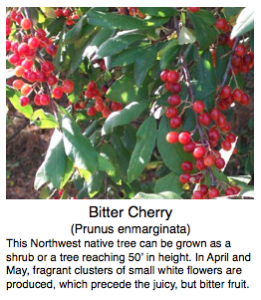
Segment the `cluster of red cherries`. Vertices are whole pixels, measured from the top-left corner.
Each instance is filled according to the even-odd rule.
[[[42,29],[32,30],[32,25],[30,20],[24,17],[20,22],[23,31],[26,31],[22,38],[22,42],[20,43],[16,40],[12,42],[10,40],[6,40],[6,51],[9,63],[15,66],[14,73],[16,78],[12,83],[14,89],[20,90],[22,96],[20,99],[20,105],[24,107],[29,104],[29,97],[32,92],[35,92],[34,101],[37,106],[46,106],[51,102],[50,93],[46,92],[45,93],[44,84],[48,84],[49,88],[52,88],[52,96],[56,99],[61,99],[64,93],[69,94],[74,90],[74,82],[67,79],[62,81],[58,79],[54,73],[54,66],[51,61],[43,59],[39,52],[40,49],[44,48],[46,52],[52,58],[54,57],[57,51],[57,47],[50,38],[46,37],[46,32]],[[19,14],[13,9],[9,17],[12,19],[6,18],[7,28],[12,22],[16,22],[17,15],[22,15],[20,12]],[[30,30],[30,34],[26,34]]]
[[[139,11],[137,7],[119,7],[118,10],[120,15],[127,15],[136,16],[142,19],[146,18],[145,17],[145,13],[144,15],[140,10]]]
[[[102,87],[100,91],[97,86],[96,82],[92,81],[90,82],[89,82],[87,86],[87,90],[85,92],[85,96],[89,99],[94,100],[94,105],[91,105],[87,110],[87,115],[91,117],[95,116],[97,112],[100,112],[104,118],[107,118],[111,113],[112,112],[122,110],[122,104],[114,101],[112,101],[106,98],[105,95],[108,89],[108,87],[104,85]]]
[[[76,23],[73,21],[76,19],[79,19],[79,15],[75,14],[72,8],[66,8],[58,7],[55,11],[55,15],[57,18],[64,17],[66,18],[66,23],[69,27],[70,26]]]
[[[249,104],[249,96],[236,87],[233,92],[230,86],[224,86],[220,91],[220,98],[217,107],[212,108],[210,112],[205,111],[205,103],[198,99],[185,108],[191,107],[197,116],[198,124],[203,136],[199,142],[192,139],[196,131],[188,132],[184,132],[172,131],[167,134],[166,138],[168,142],[172,144],[179,143],[183,145],[183,150],[188,153],[191,153],[195,161],[195,165],[190,161],[185,161],[181,164],[181,168],[184,173],[180,175],[179,180],[182,184],[186,184],[190,182],[195,183],[200,183],[208,171],[208,168],[215,166],[218,170],[222,170],[225,166],[225,161],[221,156],[220,152],[216,149],[219,145],[223,150],[228,151],[232,149],[232,144],[236,142],[237,137],[231,131],[231,126],[226,117],[222,112],[230,107],[235,101],[245,106]],[[179,113],[178,108],[183,102],[178,94],[181,92],[181,84],[178,82],[180,77],[178,72],[174,70],[163,70],[160,76],[161,80],[165,83],[164,88],[173,94],[168,97],[168,103],[170,106],[166,109],[165,114],[170,121],[170,127],[177,130],[182,124],[182,117]],[[208,189],[205,185],[201,184],[198,190],[194,191],[193,195],[193,199],[215,198],[221,195],[218,188],[213,186]],[[224,189],[227,196],[239,194],[240,188],[232,186]],[[196,169],[198,173],[191,174]]]

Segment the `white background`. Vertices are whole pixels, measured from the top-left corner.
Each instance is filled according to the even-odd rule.
[[[141,300],[144,296],[155,297],[182,297],[182,299],[190,299],[194,297],[202,299],[232,299],[258,299],[260,282],[261,261],[260,256],[260,190],[259,186],[260,178],[260,144],[257,136],[255,140],[255,176],[255,201],[187,201],[183,200],[163,201],[149,200],[139,201],[87,201],[47,201],[39,200],[35,201],[23,200],[5,201],[5,147],[1,148],[2,166],[1,178],[2,186],[1,193],[0,238],[1,245],[0,256],[0,290],[1,300],[20,299],[86,299],[90,297],[113,299],[119,299],[123,297],[130,299],[134,297]],[[215,289],[198,289],[170,291],[167,289],[154,292],[150,290],[140,289],[123,290],[107,289],[96,291],[69,289],[52,291],[44,290],[11,290],[5,293],[5,282],[11,279],[6,274],[6,254],[11,252],[5,238],[11,238],[28,240],[35,238],[46,240],[53,238],[59,240],[81,239],[92,240],[99,238],[116,240],[117,238],[135,240],[134,235],[116,236],[88,236],[80,235],[73,238],[70,233],[70,227],[72,223],[81,223],[85,225],[143,225],[165,225],[190,224],[192,230],[190,236],[176,235],[168,238],[174,240],[231,240],[232,246],[230,253],[241,254],[252,253],[252,263],[242,263],[243,274],[232,277],[231,279],[246,280],[251,288],[243,290]],[[119,281],[123,279],[130,281],[137,279],[148,281],[165,279],[171,281],[202,279],[212,279],[222,281],[229,279],[227,275],[220,276],[189,276],[171,275],[164,277],[155,275],[134,277],[133,275],[123,277],[118,275],[102,276],[93,275],[85,281]],[[127,216],[127,208],[134,203],[145,208],[173,208],[173,213],[170,221],[166,222],[162,219],[132,219]],[[196,4],[200,6],[210,6],[209,1],[186,1],[178,2],[166,1],[159,3],[155,1],[113,1],[96,1],[95,6],[173,6],[190,6]],[[221,1],[213,2],[213,6],[256,6],[255,30],[259,34],[255,36],[255,80],[259,82],[260,58],[260,36],[259,32],[260,26],[259,9],[254,1]],[[121,219],[88,219],[88,205],[110,206],[110,208],[124,208],[126,217]],[[81,1],[46,1],[42,3],[37,3],[38,6],[90,6],[92,5]],[[4,140],[5,122],[5,115],[4,86],[2,92],[2,136]],[[33,6],[37,4],[32,1],[10,1],[9,6]],[[176,250],[174,248],[165,250],[164,253],[177,252],[194,253],[193,249]],[[147,235],[136,239],[154,240],[167,239],[169,236],[161,236],[157,238]],[[260,112],[260,101],[256,97],[255,108],[256,112]],[[225,266],[240,267],[239,263],[215,265],[219,267]],[[255,125],[256,133],[260,128],[260,118],[256,118]],[[19,250],[19,253],[28,254],[32,249],[27,248]],[[260,84],[256,84],[255,89],[255,94],[260,96]],[[64,278],[77,279],[82,280],[81,276],[64,276]],[[62,251],[69,253],[78,254],[75,249]],[[161,248],[149,250],[149,252],[163,252]],[[41,251],[48,254],[55,253],[53,249]],[[215,252],[222,254],[228,249],[222,248]],[[212,250],[208,248],[197,252],[208,253]],[[5,69],[5,60],[1,59],[2,65],[1,70]],[[5,41],[3,23],[2,28],[2,41]],[[81,249],[80,253],[92,252],[87,249]],[[123,253],[120,249],[115,249],[110,252]],[[11,280],[21,280],[20,276],[15,277]],[[2,84],[4,85],[4,70],[2,75]],[[5,10],[2,6],[3,22]],[[4,43],[1,50],[4,57]],[[124,252],[136,252],[130,249]],[[44,276],[37,279],[46,280]],[[172,265],[162,263],[161,266]],[[56,264],[48,264],[50,268]],[[29,280],[37,280],[33,276]],[[114,267],[121,264],[113,263]],[[105,263],[100,267],[107,267]],[[186,266],[181,263],[180,267]],[[28,266],[24,263],[22,267]],[[96,249],[93,253],[99,252]],[[41,263],[34,263],[38,266]]]

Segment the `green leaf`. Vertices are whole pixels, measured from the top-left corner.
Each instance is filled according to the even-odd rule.
[[[72,59],[69,72],[70,74],[74,73],[79,66],[82,62],[85,56],[85,51],[89,43],[88,37],[80,40],[80,44],[74,44],[74,55],[72,58]]]
[[[162,17],[169,17],[176,16],[178,14],[177,10],[171,7],[138,7],[139,10],[143,13],[151,16]]]
[[[180,167],[181,163],[185,161],[189,161],[193,162],[193,160],[192,156],[188,153],[184,152],[183,147],[180,143],[172,144],[171,144],[166,141],[166,137],[168,133],[173,130],[169,127],[169,120],[164,116],[163,116],[160,122],[160,124],[157,136],[157,146],[161,156],[166,166],[177,174],[181,174],[182,172],[181,168]],[[178,131],[180,130],[176,130],[174,131]]]
[[[195,43],[196,39],[194,33],[189,29],[183,26],[180,31],[179,37],[178,40],[179,45],[190,44],[191,44]]]
[[[128,182],[131,182],[138,178],[149,161],[153,151],[155,145],[157,126],[156,121],[153,116],[151,116],[145,120],[137,132],[137,141],[133,152],[131,158],[127,174],[128,176]]]
[[[40,8],[43,12],[48,18],[56,18],[55,14],[55,10],[53,8],[49,7],[40,7]]]
[[[113,165],[108,156],[105,155],[107,154],[101,153],[98,157],[98,170],[100,171],[104,171],[110,176],[114,176],[115,174],[115,169]]]
[[[204,10],[200,9],[196,14],[188,12],[188,15],[194,26],[196,34],[197,41],[199,42],[201,49],[205,50],[207,48],[215,41],[217,37],[217,33],[213,26],[215,24],[216,20],[212,13],[209,11]]]
[[[139,29],[143,29],[144,27],[142,20],[134,17],[116,14],[107,13],[96,11],[92,9],[87,12],[88,20],[88,22],[93,25],[103,27],[101,28],[118,29],[126,30]]]
[[[229,58],[229,55],[226,54],[228,54],[230,50],[228,46],[226,45],[217,45],[216,56],[216,69],[217,75],[219,82],[222,82],[227,66]]]
[[[88,192],[91,198],[95,196],[100,190],[103,184],[104,180],[105,174],[100,172],[94,172],[96,173],[92,174],[90,179],[88,183]]]
[[[58,35],[60,31],[62,31],[64,25],[66,21],[65,18],[56,18],[54,19],[48,24],[47,29],[48,33],[48,37],[54,36]]]
[[[61,132],[56,129],[51,139],[49,147],[44,161],[37,172],[34,185],[37,190],[44,184],[47,182],[51,182],[56,189],[60,189],[61,183],[63,180],[66,171],[67,159],[65,153],[63,142],[63,137]]]
[[[17,91],[11,88],[7,87],[6,88],[6,95],[7,97],[10,101],[16,110],[21,113],[27,118],[30,119],[33,113],[33,109],[31,105],[29,104],[23,108],[20,104],[19,100],[21,96],[20,92]]]
[[[144,101],[140,102],[133,102],[128,105],[123,109],[119,111],[111,113],[109,117],[106,120],[103,126],[102,131],[102,135],[108,134],[112,132],[114,132],[113,131],[115,127],[125,125],[136,119],[145,109],[147,107],[148,103],[147,101]]]
[[[173,192],[164,192],[157,194],[150,194],[141,192],[136,195],[135,196],[133,199],[183,199],[180,196]]]
[[[236,24],[233,28],[231,34],[231,39],[232,39],[239,36],[244,34],[254,29],[254,8],[250,7],[247,7],[242,10],[237,19]]]
[[[102,44],[99,49],[96,57],[101,58],[114,55],[118,53],[122,50],[127,48],[128,46],[137,41],[141,40],[145,38],[145,35],[141,34],[133,33],[127,33],[121,32],[120,34],[116,36],[109,39]]]
[[[109,89],[107,92],[106,97],[111,100],[118,102],[127,103],[129,103],[135,100],[137,101],[142,99],[147,98],[147,88],[144,86],[137,87],[136,85],[132,74],[128,73],[117,80],[115,82]]]
[[[144,28],[151,27],[160,27],[169,21],[169,18],[165,18],[151,17],[152,18],[147,18],[142,20],[142,21]]]
[[[112,56],[109,64],[109,68],[112,68],[118,66],[125,66],[134,63],[136,59],[140,56],[145,49],[144,47],[139,47],[135,48],[127,49],[114,56]]]
[[[79,39],[81,38],[82,34],[83,26],[86,22],[87,16],[85,15],[82,17],[81,17],[77,24],[70,30],[66,33],[65,38],[65,42],[69,44],[73,43]]]
[[[49,128],[55,128],[59,127],[59,125],[54,116],[47,112],[46,112],[42,109],[37,109],[39,110],[35,111],[31,117],[30,121],[36,125],[40,128],[46,129]]]
[[[148,72],[153,66],[155,64],[157,55],[157,51],[155,47],[150,47],[143,51],[136,60],[134,66],[134,74],[135,82],[137,87],[140,87],[144,80]]]
[[[66,184],[69,180],[72,175],[74,170],[74,166],[72,161],[67,157],[66,160],[66,167],[65,172],[63,178],[61,182],[60,189],[62,189]]]
[[[68,157],[74,162],[75,166],[81,169],[87,170],[91,172],[96,172],[98,165],[98,154],[96,150],[92,146],[88,138],[84,137],[81,132],[80,128],[73,119],[66,115],[64,115],[60,118],[61,120],[61,128],[62,128],[65,151]]]
[[[62,57],[62,50],[63,46],[64,36],[66,29],[66,22],[63,27],[63,29],[60,34],[59,44],[57,52],[53,61],[53,63],[56,69],[59,70],[61,69]]]
[[[155,193],[160,193],[168,191],[173,192],[179,197],[181,197],[182,191],[183,193],[182,185],[179,181],[179,177],[176,173],[172,172],[171,173],[157,180],[155,186],[155,190],[154,188]]]
[[[169,68],[173,68],[175,64],[175,62],[180,50],[180,46],[176,44],[179,42],[175,41],[177,43],[173,43],[172,46],[173,47],[168,47],[168,49],[164,52],[163,53],[161,57],[160,64],[160,69],[163,70]]]
[[[242,9],[242,7],[224,7],[224,12],[225,16],[228,21],[233,21],[233,17],[237,16]]]

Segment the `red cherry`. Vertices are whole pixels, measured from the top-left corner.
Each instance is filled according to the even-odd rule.
[[[11,24],[11,20],[8,18],[6,18],[6,26],[10,26]]]
[[[56,45],[52,44],[51,44],[49,45],[45,48],[45,49],[48,54],[52,56],[56,56],[55,55],[57,51],[57,49]]]
[[[225,100],[229,106],[230,105],[233,103],[234,103],[234,99],[233,99],[232,95],[225,99]],[[221,98],[221,100],[222,100],[222,99]]]
[[[175,94],[174,94],[168,97],[168,103],[173,106],[176,106],[180,104],[181,102],[180,96]]]
[[[202,184],[200,186],[200,190],[203,195],[203,196],[207,195],[208,191],[208,187],[206,185]]]
[[[101,112],[104,108],[104,104],[101,102],[96,101],[95,106],[96,111]]]
[[[55,10],[55,16],[58,17],[62,17],[63,15],[63,10],[58,8],[58,9]]]
[[[87,115],[90,116],[90,117],[95,115],[96,113],[96,109],[93,107],[89,107],[87,110]]]
[[[190,174],[186,173],[182,174],[179,176],[179,179],[180,183],[185,184],[189,182],[190,180],[190,176],[191,178]]]
[[[232,133],[230,133],[226,136],[226,140],[230,142],[231,143],[235,143],[236,141],[236,135]]]
[[[20,100],[19,101],[21,106],[24,107],[28,105],[29,103],[29,98],[25,96],[20,97]]]
[[[23,59],[22,66],[25,70],[30,70],[32,67],[34,63],[33,61],[29,59],[25,59],[24,61]]]
[[[237,45],[235,49],[235,53],[236,55],[241,57],[244,56],[245,52],[246,54],[246,47],[244,45],[240,44],[238,45]]]
[[[204,196],[203,195],[201,191],[198,190],[193,192],[192,199],[203,199]]]
[[[214,164],[215,160],[213,156],[212,155],[208,155],[204,157],[204,164],[208,167],[210,167]]]
[[[63,95],[63,91],[61,87],[55,87],[52,92],[53,97],[56,99],[61,99]]]
[[[202,171],[205,169],[206,169],[206,165],[204,163],[204,159],[202,158],[196,160],[196,165],[195,165],[197,169],[197,170]]]
[[[223,18],[219,18],[216,22],[215,26],[219,29],[222,30],[226,27],[227,23],[227,21]]]
[[[223,169],[225,165],[225,160],[224,159],[220,157],[221,158],[217,158],[215,161],[215,166],[219,169]]]
[[[203,112],[205,108],[205,105],[203,101],[199,100],[195,101],[193,104],[193,108],[194,112],[199,113]]]
[[[45,73],[41,71],[39,71],[38,76],[38,77],[37,81],[40,82],[45,82],[47,79],[47,77]]]
[[[206,112],[204,112],[200,114],[199,117],[199,122],[203,125],[207,126],[211,123],[211,119],[210,115]]]
[[[21,27],[25,30],[29,30],[31,27],[31,21],[28,19],[23,19],[21,22]]]
[[[178,109],[176,107],[172,106],[170,107],[168,107],[165,113],[166,117],[169,118],[169,119],[174,117],[177,116],[178,112]]]
[[[190,161],[186,161],[181,164],[181,169],[185,172],[191,172],[193,169],[193,165]]]
[[[188,7],[188,11],[192,13],[197,13],[195,12],[199,11],[200,7]]]
[[[20,77],[22,77],[23,76],[25,71],[23,67],[19,66],[15,68],[14,73],[15,71],[15,76]]]
[[[177,83],[179,79],[179,73],[175,71],[169,71],[168,74],[167,80],[172,83]]]
[[[231,87],[227,85],[226,85],[224,86],[223,86],[221,90],[220,95],[222,98],[228,98],[231,94]]]
[[[28,44],[31,49],[35,49],[39,47],[40,43],[40,40],[38,38],[34,37],[33,37],[29,39]]]
[[[211,187],[209,190],[208,195],[210,199],[218,197],[220,194],[218,189],[214,187]]]
[[[198,146],[200,147],[196,147],[193,152],[193,156],[195,159],[199,159],[205,156],[206,152],[206,149],[202,146]]]
[[[220,134],[216,127],[213,127],[209,130],[208,135],[209,139],[213,141],[218,141],[220,138]]]
[[[103,117],[106,118],[112,113],[110,111],[109,108],[105,107],[101,112]]]
[[[123,108],[121,103],[113,102],[112,101],[111,107],[112,111],[119,111],[123,109],[121,108]]]
[[[173,132],[169,132],[166,137],[167,142],[170,143],[177,143],[178,141],[179,133],[177,132],[171,131]]]
[[[237,88],[235,89],[234,90],[232,95],[234,100],[240,102],[242,100],[243,94],[242,90]]]
[[[181,117],[177,116],[170,119],[170,127],[173,128],[178,128],[180,125],[181,127],[182,121]]]
[[[19,45],[18,48],[18,54],[21,56],[25,56],[29,53],[30,49],[28,45],[25,43],[23,43]]]
[[[71,11],[69,9],[65,8],[62,12],[63,12],[63,16],[65,17],[69,17],[71,15]]]
[[[11,32],[11,30],[10,26],[6,26],[6,36],[9,36]]]
[[[227,151],[231,150],[232,147],[230,142],[226,140],[224,140],[223,142],[222,140],[221,146],[223,150]]]
[[[190,141],[188,144],[184,145],[183,150],[188,153],[192,153],[194,150],[196,146],[194,142]]]
[[[218,127],[222,127],[225,126],[225,125],[227,121],[226,117],[221,113],[220,112],[218,119],[217,118],[216,123]]]
[[[37,106],[41,106],[40,97],[39,93],[38,95],[37,93],[34,98],[34,101]]]
[[[218,38],[218,44],[221,45],[225,45],[227,41],[226,36],[225,34],[220,34]]]
[[[18,80],[13,81],[12,85],[14,89],[20,90],[23,86],[24,84],[23,80],[18,79]]]
[[[46,94],[42,94],[40,97],[40,101],[41,105],[46,106],[50,103],[50,97]]]
[[[220,99],[218,105],[221,110],[227,110],[230,106],[230,104],[225,100],[227,99]]]
[[[234,195],[234,193],[233,189],[229,188],[225,190],[225,194],[226,196],[230,196]]]
[[[69,94],[73,92],[74,88],[74,82],[70,80],[66,79],[68,80],[64,80],[62,86],[62,88],[63,92]]]
[[[97,84],[93,81],[92,81],[88,83],[87,89],[89,90],[93,90],[97,89]]]
[[[169,70],[163,70],[160,75],[160,77],[163,82],[167,82],[168,80],[168,76]]]
[[[183,132],[179,134],[179,142],[184,145],[188,144],[190,142],[191,138],[191,136],[189,132]]]
[[[244,93],[240,102],[241,105],[243,106],[247,106],[249,104],[250,100],[249,96],[248,95]]]
[[[231,62],[234,67],[239,67],[241,63],[241,58],[239,56],[235,55],[233,55],[232,58]]]
[[[234,194],[238,194],[241,190],[239,187],[235,186],[231,186],[230,188],[234,191]]]
[[[32,90],[31,86],[27,85],[29,84],[24,84],[21,89],[21,94],[24,96],[28,95]]]
[[[32,83],[36,82],[38,78],[38,74],[36,72],[30,71],[29,72],[27,76],[27,80]]]
[[[56,77],[57,76],[51,75],[50,75],[47,80],[48,85],[50,86],[54,86],[58,81]]]
[[[6,40],[6,52],[8,52],[11,48],[11,42],[8,40]]]
[[[254,58],[253,53],[251,54],[249,53],[251,52],[247,53],[248,54],[244,55],[243,60],[244,64],[249,67],[253,62]]]
[[[220,112],[218,108],[214,108],[210,111],[210,115],[212,119],[213,121],[214,119],[214,121],[218,119]]]
[[[37,30],[36,33],[36,37],[40,39],[44,39],[46,36],[46,32],[42,29],[41,28]]]
[[[44,61],[41,65],[41,70],[46,73],[48,74],[51,73],[54,69],[54,68],[53,64],[49,61]]]
[[[230,123],[228,122],[226,122],[226,124],[220,128],[222,132],[228,133],[227,132],[231,131],[231,127],[232,128]]]

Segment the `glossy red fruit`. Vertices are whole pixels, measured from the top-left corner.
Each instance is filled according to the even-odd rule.
[[[49,61],[44,61],[41,65],[41,70],[46,73],[48,74],[51,73],[54,69],[54,68],[53,64]]]
[[[206,112],[204,112],[200,114],[199,117],[199,122],[203,125],[207,126],[211,123],[211,119],[210,115]]]
[[[48,85],[50,86],[54,86],[58,81],[56,77],[57,76],[51,75],[50,75],[47,80]]]
[[[226,25],[227,25],[227,21],[223,18],[219,18],[216,22],[215,26],[219,29],[221,30],[225,29]]]
[[[93,107],[89,107],[87,110],[87,115],[90,116],[94,116],[96,113],[96,109]]]
[[[28,95],[32,90],[32,87],[27,84],[24,84],[21,89],[21,94],[24,96]]]
[[[209,190],[208,195],[210,199],[212,199],[218,197],[220,195],[219,190],[215,187],[211,187]]]
[[[241,57],[238,56],[234,54],[232,57],[232,58],[231,62],[234,67],[239,67],[241,63],[242,60]]]
[[[58,18],[63,16],[63,10],[59,8],[55,10],[55,16],[58,17]]]
[[[114,111],[119,111],[123,109],[121,108],[123,108],[121,103],[116,102],[112,102],[111,105],[111,110]]]
[[[226,35],[224,34],[220,34],[218,38],[218,44],[221,45],[225,45],[227,40],[226,37]]]
[[[232,95],[234,100],[240,102],[242,100],[243,94],[242,90],[237,88],[235,89],[234,90]]]
[[[103,102],[100,102],[96,101],[95,106],[96,111],[100,112],[104,109],[104,105]]]
[[[36,82],[38,78],[38,74],[37,73],[33,71],[29,71],[27,75],[27,80],[32,83]]]
[[[89,90],[93,90],[97,89],[97,85],[94,81],[90,81],[87,86],[88,91]]]
[[[215,166],[219,169],[223,169],[225,165],[225,160],[222,158],[220,157],[216,159],[215,162]]]
[[[236,141],[236,135],[232,133],[230,133],[226,136],[226,140],[230,142],[231,143],[235,143]]]
[[[198,191],[194,191],[192,197],[192,199],[203,199],[204,196],[201,191],[197,190]]]
[[[184,145],[183,150],[188,153],[192,153],[194,150],[196,146],[194,142],[190,141],[188,144]]]
[[[227,151],[231,150],[231,146],[232,147],[230,142],[226,140],[224,140],[223,142],[222,140],[221,146],[223,150]]]
[[[193,170],[193,166],[192,162],[188,161],[186,161],[181,164],[181,169],[185,172],[191,172]]]
[[[188,144],[190,142],[191,138],[191,136],[189,132],[181,132],[179,135],[179,142],[184,145]]]
[[[173,132],[169,132],[166,137],[167,142],[173,144],[173,143],[177,143],[178,141],[179,133],[177,132],[171,131]]]
[[[193,104],[193,108],[194,112],[198,113],[202,113],[204,111],[205,107],[205,106],[204,102],[200,100],[196,100]]]
[[[240,57],[244,56],[246,52],[246,47],[242,44],[240,44],[236,46],[235,50],[235,54]]]
[[[62,89],[64,93],[69,94],[73,92],[74,88],[74,82],[71,80],[67,80],[69,79],[65,80],[64,80],[62,85]]]
[[[37,106],[41,106],[40,97],[39,93],[38,95],[37,93],[34,98],[34,102]]]
[[[191,178],[190,174],[186,173],[182,174],[179,176],[179,179],[180,183],[185,184],[189,182],[190,180],[190,176]]]
[[[180,104],[181,102],[180,96],[176,94],[174,94],[168,97],[168,103],[173,106],[176,106]]]
[[[34,37],[33,37],[31,38],[30,38],[28,42],[28,46],[32,49],[34,49],[38,48],[40,44],[40,40],[38,38]]]
[[[166,117],[170,119],[176,116],[177,116],[178,112],[178,109],[176,107],[172,106],[170,107],[168,107],[165,113]]]
[[[226,117],[222,114],[220,112],[218,119],[217,118],[216,123],[218,127],[222,127],[225,126],[225,125],[227,121]]]
[[[230,188],[234,191],[234,194],[238,194],[241,190],[239,187],[235,186],[231,186]]]
[[[21,106],[24,107],[28,105],[29,103],[29,98],[25,96],[20,97],[20,100],[19,101]]]
[[[252,65],[254,58],[252,54],[248,53],[245,55],[244,54],[243,60],[244,64],[249,67],[250,66]]]
[[[231,131],[232,127],[230,123],[228,122],[226,122],[226,124],[220,128],[222,132],[223,132],[227,133]]]
[[[206,169],[206,165],[204,163],[204,159],[202,158],[196,160],[196,165],[195,165],[197,169],[197,170],[201,171],[205,169]]]
[[[21,25],[22,29],[27,30],[29,30],[31,27],[31,21],[30,20],[25,18],[25,20],[24,18],[21,22]]]
[[[225,99],[225,101],[229,104],[227,105],[232,105],[230,104],[234,103],[234,99],[233,99],[232,95]]]
[[[220,99],[218,105],[221,111],[222,109],[223,111],[229,109],[230,105],[226,100],[227,99]]]
[[[217,128],[215,127],[213,127],[209,130],[208,135],[209,139],[213,141],[218,141],[220,138],[220,134]]]
[[[11,41],[7,40],[6,41],[6,52],[8,52],[11,48]]]
[[[210,111],[210,115],[212,119],[213,121],[214,119],[214,121],[218,119],[220,112],[218,108],[214,108]]]
[[[179,73],[175,71],[169,71],[168,74],[167,81],[171,82],[172,83],[177,83],[179,79]]]
[[[200,186],[200,190],[203,195],[203,196],[207,195],[208,191],[208,187],[206,185],[202,184]]]
[[[226,196],[230,196],[234,195],[234,193],[233,189],[229,188],[225,190],[225,194]]]
[[[26,70],[30,70],[32,67],[34,63],[32,60],[28,59],[24,59],[22,63],[22,67]]]
[[[11,32],[11,30],[10,26],[6,26],[6,36],[9,36]]]
[[[221,90],[220,95],[222,98],[228,98],[231,94],[231,87],[227,85],[226,85],[224,86],[223,86]]]
[[[22,77],[23,76],[25,71],[23,67],[19,66],[17,67],[16,67],[14,71],[16,77],[17,76],[18,77]]]
[[[63,89],[60,87],[55,87],[52,92],[53,97],[56,99],[61,99],[63,95]]]
[[[19,79],[14,81],[13,81],[12,85],[14,89],[20,90],[23,86],[24,85],[24,81]]]
[[[44,39],[46,36],[46,32],[42,29],[41,28],[37,30],[36,33],[36,37],[40,39]]]
[[[46,106],[50,103],[50,97],[46,94],[42,94],[40,97],[40,101],[41,105]]]
[[[204,158],[204,162],[205,166],[210,167],[214,164],[215,160],[213,156],[211,155],[206,155]]]
[[[193,152],[193,156],[195,159],[199,159],[205,156],[206,152],[206,149],[202,146],[198,146],[200,147],[196,147]]]
[[[192,13],[195,13],[199,11],[200,7],[188,7],[188,11]]]
[[[71,11],[69,9],[65,8],[62,12],[63,12],[63,16],[65,17],[69,17],[71,15]]]
[[[244,106],[247,106],[249,104],[250,100],[250,99],[248,95],[244,93],[241,99],[240,104]]]
[[[182,121],[181,117],[177,116],[170,119],[170,127],[173,128],[178,128],[180,125],[181,127]]]
[[[45,82],[47,79],[46,73],[45,73],[41,71],[40,72],[39,70],[38,75],[37,81],[40,82]]]
[[[165,69],[167,70],[163,70],[160,75],[160,77],[163,82],[167,82],[168,80],[168,76],[169,70]]]
[[[103,117],[106,118],[112,113],[110,111],[109,108],[105,107],[101,112]]]
[[[21,56],[25,56],[29,53],[30,49],[28,45],[29,44],[23,43],[21,43],[18,47],[18,54]]]

